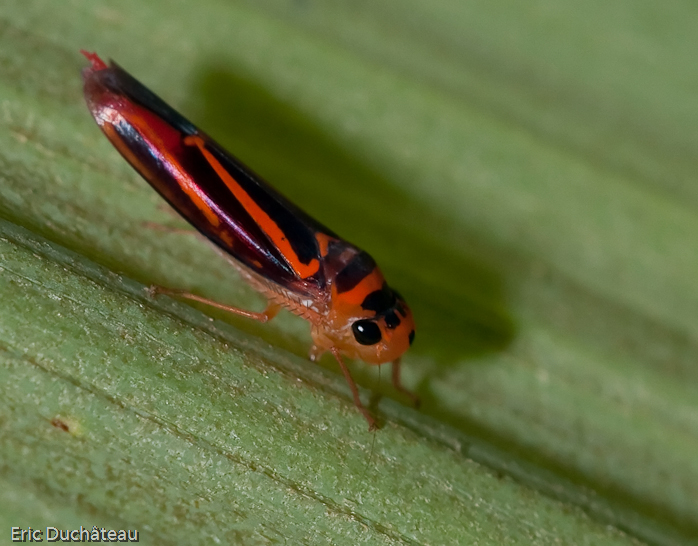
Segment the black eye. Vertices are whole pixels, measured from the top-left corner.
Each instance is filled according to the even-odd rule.
[[[357,342],[363,345],[373,345],[377,343],[381,340],[381,330],[375,322],[368,320],[360,320],[352,323],[352,329]]]

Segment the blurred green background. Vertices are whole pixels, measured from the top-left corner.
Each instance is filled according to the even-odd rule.
[[[2,534],[14,525],[139,528],[144,543],[336,544],[698,544],[698,254],[694,249],[698,223],[698,64],[698,8],[688,2],[436,1],[180,1],[10,0],[0,7],[0,505]],[[418,326],[415,345],[404,359],[404,379],[425,401],[419,413],[389,388],[388,373],[357,363],[352,367],[385,428],[370,435],[331,359],[317,367],[304,360],[310,341],[307,324],[287,314],[263,327],[210,312],[216,322],[183,304],[146,298],[142,285],[161,283],[255,310],[264,304],[219,257],[195,237],[143,227],[146,222],[184,227],[99,133],[82,100],[80,47],[114,59],[319,220],[371,253],[414,310]],[[66,419],[68,432],[50,423]]]

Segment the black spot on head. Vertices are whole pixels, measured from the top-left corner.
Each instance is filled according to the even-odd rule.
[[[409,335],[409,342],[410,346],[412,345],[415,337],[415,330],[412,330]]]
[[[356,340],[363,345],[373,345],[377,343],[381,340],[382,336],[380,329],[374,321],[368,320],[360,320],[352,323],[352,329]]]
[[[384,315],[385,324],[388,329],[395,329],[401,323],[400,319],[394,311],[390,311]]]
[[[335,282],[338,294],[352,290],[355,287],[376,268],[376,263],[368,253],[361,251],[338,273]]]
[[[392,308],[396,303],[396,299],[394,293],[386,286],[388,285],[384,283],[382,288],[368,294],[364,299],[361,305],[362,309],[373,311],[377,313],[382,313]]]

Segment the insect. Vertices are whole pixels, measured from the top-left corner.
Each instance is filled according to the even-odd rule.
[[[264,312],[253,312],[222,304],[182,290],[152,287],[151,292],[193,300],[262,322],[270,321],[283,307],[310,322],[313,342],[309,358],[315,362],[324,352],[330,352],[337,361],[351,389],[355,404],[365,417],[371,430],[377,426],[374,418],[362,404],[357,387],[341,355],[376,365],[392,362],[392,385],[418,405],[418,397],[402,386],[400,378],[400,357],[414,341],[415,327],[411,311],[399,293],[389,287],[372,257],[336,234],[306,214],[113,61],[108,65],[94,53],[80,51],[91,63],[83,71],[84,93],[88,108],[102,131],[131,166],[185,219],[215,245],[251,286],[267,298],[268,304]]]

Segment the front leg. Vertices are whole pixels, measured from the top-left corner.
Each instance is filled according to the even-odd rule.
[[[400,374],[401,368],[401,361],[399,358],[392,362],[392,383],[395,388],[400,392],[404,394],[410,398],[413,404],[417,408],[419,408],[421,401],[419,397],[415,394],[402,385],[401,380]]]
[[[375,420],[368,410],[363,405],[360,398],[358,389],[352,377],[348,368],[342,359],[339,351],[336,347],[332,347],[330,351],[338,362],[347,382],[349,385],[352,392],[355,405],[363,415],[367,421],[369,426],[369,431],[377,430],[377,425]]]

